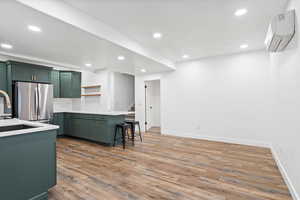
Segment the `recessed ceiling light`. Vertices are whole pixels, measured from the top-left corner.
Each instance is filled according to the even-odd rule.
[[[153,38],[156,39],[161,39],[162,38],[162,34],[158,32],[157,32],[153,34]]]
[[[242,49],[244,49],[248,48],[248,44],[244,44],[240,45],[241,50]]]
[[[6,43],[2,43],[0,46],[1,46],[1,48],[7,49],[11,49],[14,47],[11,45]]]
[[[86,63],[85,66],[87,67],[91,67],[93,65],[89,63]]]
[[[240,9],[236,10],[235,15],[237,16],[241,16],[247,14],[248,10],[244,8],[242,9]]]
[[[38,27],[33,25],[28,25],[28,29],[31,31],[36,32],[41,32],[42,31],[41,28]]]
[[[146,69],[141,69],[140,71],[144,73],[146,72]]]
[[[123,56],[118,56],[118,60],[125,60],[125,57]]]
[[[181,57],[184,59],[186,59],[190,57],[188,54],[185,54]]]

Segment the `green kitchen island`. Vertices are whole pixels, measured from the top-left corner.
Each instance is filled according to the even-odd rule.
[[[59,127],[53,125],[30,122],[14,119],[7,120],[0,120],[0,200],[48,200],[48,190],[52,187],[56,185],[56,132]]]
[[[114,137],[116,124],[124,122],[126,115],[130,114],[130,112],[108,112],[86,111],[55,111],[54,116],[54,120],[53,124],[59,125],[60,127],[58,134],[61,135],[69,136],[77,138],[84,139],[108,146],[112,146],[114,141]],[[117,140],[117,143],[121,143],[120,138],[118,135],[119,140]]]

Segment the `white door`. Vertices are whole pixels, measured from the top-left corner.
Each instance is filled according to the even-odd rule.
[[[146,114],[147,130],[148,130],[154,127],[159,127],[161,126],[160,117],[160,82],[159,80],[155,80],[153,81],[149,81],[145,82],[146,88]]]
[[[145,92],[146,93],[145,100],[146,98],[145,103],[145,110],[146,114],[145,119],[146,123],[144,124],[146,124],[145,128],[146,126],[146,131],[147,131],[151,128],[152,124],[151,125],[152,117],[152,112],[151,99],[152,101],[151,94],[151,87],[152,89],[151,81],[147,81],[146,83],[145,81],[145,89],[146,87]]]

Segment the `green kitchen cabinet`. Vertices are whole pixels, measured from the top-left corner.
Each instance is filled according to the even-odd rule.
[[[7,200],[44,200],[48,199],[48,190],[56,185],[57,181],[56,176],[57,176],[56,161],[56,130],[50,130],[48,131],[36,132],[4,137],[0,137],[0,169],[1,173],[0,184],[0,199]]]
[[[59,127],[59,128],[57,132],[57,135],[60,136],[64,135],[64,113],[54,113],[53,116],[52,124],[60,126]]]
[[[115,129],[116,124],[121,123],[124,121],[125,116],[102,115],[94,114],[87,114],[69,113],[65,113],[65,127],[64,133],[65,135],[94,141],[99,143],[107,145],[112,146],[113,144]]]
[[[6,63],[4,62],[0,62],[0,90],[3,90],[7,92],[7,70]]]
[[[43,66],[26,63],[19,62],[15,61],[8,61],[6,62],[7,70],[7,90],[12,102],[13,85],[15,81],[35,82],[42,83],[51,83],[51,74],[52,68],[47,67]]]
[[[66,113],[64,115],[64,133],[65,135],[69,135],[73,134],[70,132],[72,131],[71,122],[70,114]]]
[[[25,81],[32,82],[47,83],[51,83],[51,74],[52,68],[43,66],[26,63],[19,62],[13,61],[9,61],[7,62],[8,70],[10,70],[11,76],[11,81]]]
[[[56,98],[60,98],[60,72],[57,70],[52,70],[51,73],[51,82],[53,86],[53,97]]]
[[[68,71],[60,71],[60,98],[81,98],[81,74],[80,72]]]
[[[85,139],[93,140],[95,141],[99,141],[103,143],[110,143],[109,138],[110,138],[108,134],[110,134],[107,130],[107,120],[105,119],[98,119],[80,118],[72,117],[70,121],[69,122],[69,126],[71,127],[71,131],[68,132],[70,136],[79,137]]]
[[[0,90],[2,90],[6,92],[7,92],[10,97],[11,100],[11,91],[9,89],[8,84],[9,86],[8,81],[7,66],[5,62],[0,62]],[[11,111],[11,109],[8,109],[5,105],[5,113],[10,113]]]

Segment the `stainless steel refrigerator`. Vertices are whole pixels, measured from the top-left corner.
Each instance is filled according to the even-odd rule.
[[[46,122],[44,123],[50,122],[53,116],[53,85],[49,84],[34,83],[28,82],[15,82],[14,89],[14,117],[23,120],[33,121]]]

